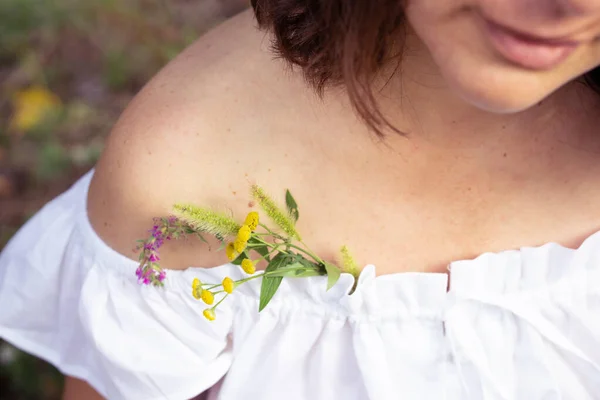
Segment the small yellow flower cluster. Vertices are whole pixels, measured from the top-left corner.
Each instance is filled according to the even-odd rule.
[[[286,208],[281,208],[260,186],[254,185],[250,188],[252,196],[269,218],[278,227],[277,231],[260,222],[259,214],[254,211],[248,214],[243,224],[238,224],[230,215],[209,209],[188,204],[176,204],[173,208],[175,220],[180,222],[183,233],[197,233],[205,241],[200,233],[209,233],[222,243],[226,243],[225,252],[228,259],[241,267],[248,276],[235,280],[226,275],[220,283],[203,283],[196,277],[192,282],[192,296],[210,307],[203,309],[203,315],[208,321],[216,320],[216,308],[239,286],[255,279],[263,279],[261,287],[258,308],[259,312],[265,308],[274,296],[279,286],[278,282],[285,277],[306,277],[320,275],[327,275],[327,290],[334,286],[340,277],[342,269],[336,265],[325,261],[305,246],[295,226],[299,216],[297,203],[288,189],[286,193],[285,202]],[[358,265],[345,245],[341,250],[341,259],[344,271],[358,276],[359,270]],[[141,253],[140,260],[150,259],[153,268],[158,268],[158,254]],[[267,268],[263,273],[256,273],[256,263],[266,262]],[[157,225],[152,229],[167,239],[173,234],[158,230],[161,226]],[[250,251],[261,256],[253,260],[249,258]],[[135,273],[145,279],[144,271],[138,268]],[[158,280],[164,279],[164,271],[157,269],[160,274]],[[261,232],[255,232],[260,225]]]
[[[214,292],[210,290],[217,288],[219,285],[203,284],[198,278],[194,278],[192,285],[192,294],[195,299],[201,300],[208,305],[213,305],[214,301],[214,295],[221,292]],[[225,277],[222,282],[221,286],[223,290],[222,291],[228,294],[231,294],[237,285],[237,282],[233,281],[230,277]],[[210,308],[203,310],[203,315],[207,320],[212,321],[216,319],[216,314],[215,310],[220,302]],[[203,286],[209,286],[209,289],[204,289]]]
[[[250,212],[247,216],[245,221],[243,225],[239,228],[238,233],[236,238],[233,242],[229,242],[226,246],[226,254],[229,260],[232,261],[240,254],[246,249],[248,242],[251,237],[252,232],[258,227],[259,221],[259,216],[257,212]]]
[[[225,248],[226,255],[229,260],[232,261],[236,258],[235,250],[233,242],[230,242],[229,244],[228,242]]]
[[[236,285],[236,283],[229,277],[225,277],[222,282],[223,289],[226,293],[231,294],[233,291]]]
[[[214,321],[216,319],[216,315],[214,309],[210,308],[212,309],[205,309],[203,312],[204,317],[208,320],[210,321]]]
[[[245,221],[245,225],[247,225],[253,233],[256,230],[259,224],[259,216],[258,212],[250,212],[247,216]]]
[[[212,307],[204,310],[202,315],[211,322],[216,319],[215,309],[225,297],[233,292],[235,288],[246,280],[235,281],[229,277],[225,277],[220,285],[216,284],[204,284],[196,277],[192,283],[192,294],[195,299],[201,300],[208,305],[213,305],[216,294],[225,292],[225,296]],[[256,212],[250,212],[247,216],[245,222],[239,229],[235,240],[226,244],[225,251],[228,259],[232,261],[240,255],[246,248],[253,233],[259,225],[259,214]],[[256,269],[253,261],[246,258],[241,262],[241,267],[246,273],[251,275],[255,273]],[[219,287],[223,289],[215,292],[213,290],[220,288]]]
[[[204,289],[201,292],[201,299],[208,305],[212,305],[214,301],[214,295],[211,291]]]
[[[247,245],[248,241],[250,238],[252,233],[250,229],[247,225],[241,225],[243,226],[239,229],[238,234],[234,242],[233,241],[234,248],[237,253],[239,253],[243,252]]]
[[[202,288],[203,284],[201,282],[198,278],[194,278],[192,285],[192,294],[195,299],[204,301],[208,305],[212,305],[214,301],[214,293],[209,290]]]
[[[251,260],[246,258],[246,259],[243,260],[241,264],[241,268],[248,274],[254,274],[256,270],[255,267],[254,262]]]
[[[194,298],[198,300],[201,299],[202,284],[200,280],[198,278],[194,278],[193,282],[192,283],[192,294]]]

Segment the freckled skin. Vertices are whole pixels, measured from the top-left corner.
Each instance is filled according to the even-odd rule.
[[[478,6],[500,19],[547,31],[577,27],[578,18],[555,21],[541,14],[527,16],[522,5],[542,0],[416,0],[409,2],[408,18],[419,37],[408,37],[415,55],[403,62],[402,72],[412,79],[390,83],[386,96],[393,99],[399,82],[413,109],[392,108],[394,121],[412,133],[408,137],[388,136],[384,144],[375,140],[356,118],[343,94],[333,91],[318,100],[299,74],[293,74],[271,55],[263,33],[256,31],[250,13],[244,13],[199,40],[153,79],[128,107],[111,134],[90,188],[88,211],[93,228],[110,247],[134,259],[131,249],[137,239],[145,236],[154,216],[169,215],[173,203],[190,202],[229,210],[240,219],[256,204],[247,196],[249,184],[256,182],[283,201],[285,188],[292,190],[301,210],[298,228],[307,244],[324,259],[334,260],[341,245],[346,244],[359,262],[377,264],[379,274],[409,271],[444,272],[449,261],[473,257],[485,251],[497,251],[553,241],[576,247],[583,238],[600,227],[600,140],[597,134],[598,118],[581,110],[600,107],[596,98],[567,82],[600,62],[599,44],[589,43],[557,70],[536,73],[520,70],[501,60],[487,46],[473,19]],[[210,247],[192,239],[165,245],[160,259],[165,268],[182,269],[190,265],[209,267],[222,264],[225,256],[212,241]],[[87,384],[69,377],[64,400],[100,399]],[[597,0],[589,0],[585,18],[597,18]]]

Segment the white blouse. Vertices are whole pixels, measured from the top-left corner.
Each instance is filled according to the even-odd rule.
[[[375,266],[365,267],[352,294],[353,277],[345,273],[329,292],[324,277],[286,279],[265,311],[257,313],[259,281],[244,284],[217,309],[217,319],[211,323],[202,317],[203,305],[191,296],[192,279],[219,282],[224,276],[241,277],[240,267],[229,264],[207,269],[191,268],[184,271],[168,271],[164,289],[139,285],[135,273],[137,263],[109,248],[94,232],[86,215],[86,198],[91,172],[65,193],[50,203],[22,228],[0,255],[0,336],[22,349],[51,362],[64,373],[87,381],[108,399],[188,399],[208,390],[210,399],[235,400],[396,400],[464,399],[575,400],[600,399],[600,232],[591,236],[576,250],[553,244],[482,255],[473,260],[452,262],[449,292],[446,274],[402,273],[376,277]]]

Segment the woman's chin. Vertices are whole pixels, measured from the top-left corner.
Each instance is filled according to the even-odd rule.
[[[471,74],[453,74],[449,71],[444,71],[446,81],[459,98],[473,106],[486,111],[499,114],[516,113],[524,111],[540,102],[557,90],[562,85],[551,85],[527,74],[495,73],[475,71]]]
[[[506,94],[494,96],[487,93],[482,93],[475,91],[462,90],[457,92],[460,98],[464,101],[477,108],[491,113],[502,114],[508,114],[521,112],[526,110],[539,103],[544,98],[539,96],[531,96],[527,98],[522,97],[518,98]]]

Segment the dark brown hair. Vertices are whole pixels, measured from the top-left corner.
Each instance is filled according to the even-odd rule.
[[[395,0],[250,0],[260,27],[272,31],[274,36],[272,44],[276,54],[294,65],[299,66],[308,82],[322,95],[325,87],[343,85],[348,92],[351,102],[358,114],[376,134],[383,136],[383,127],[389,127],[396,131],[387,121],[378,108],[373,92],[372,80],[376,73],[392,60],[401,56],[404,23],[403,1]],[[583,76],[583,80],[591,87],[600,93],[600,67]]]

